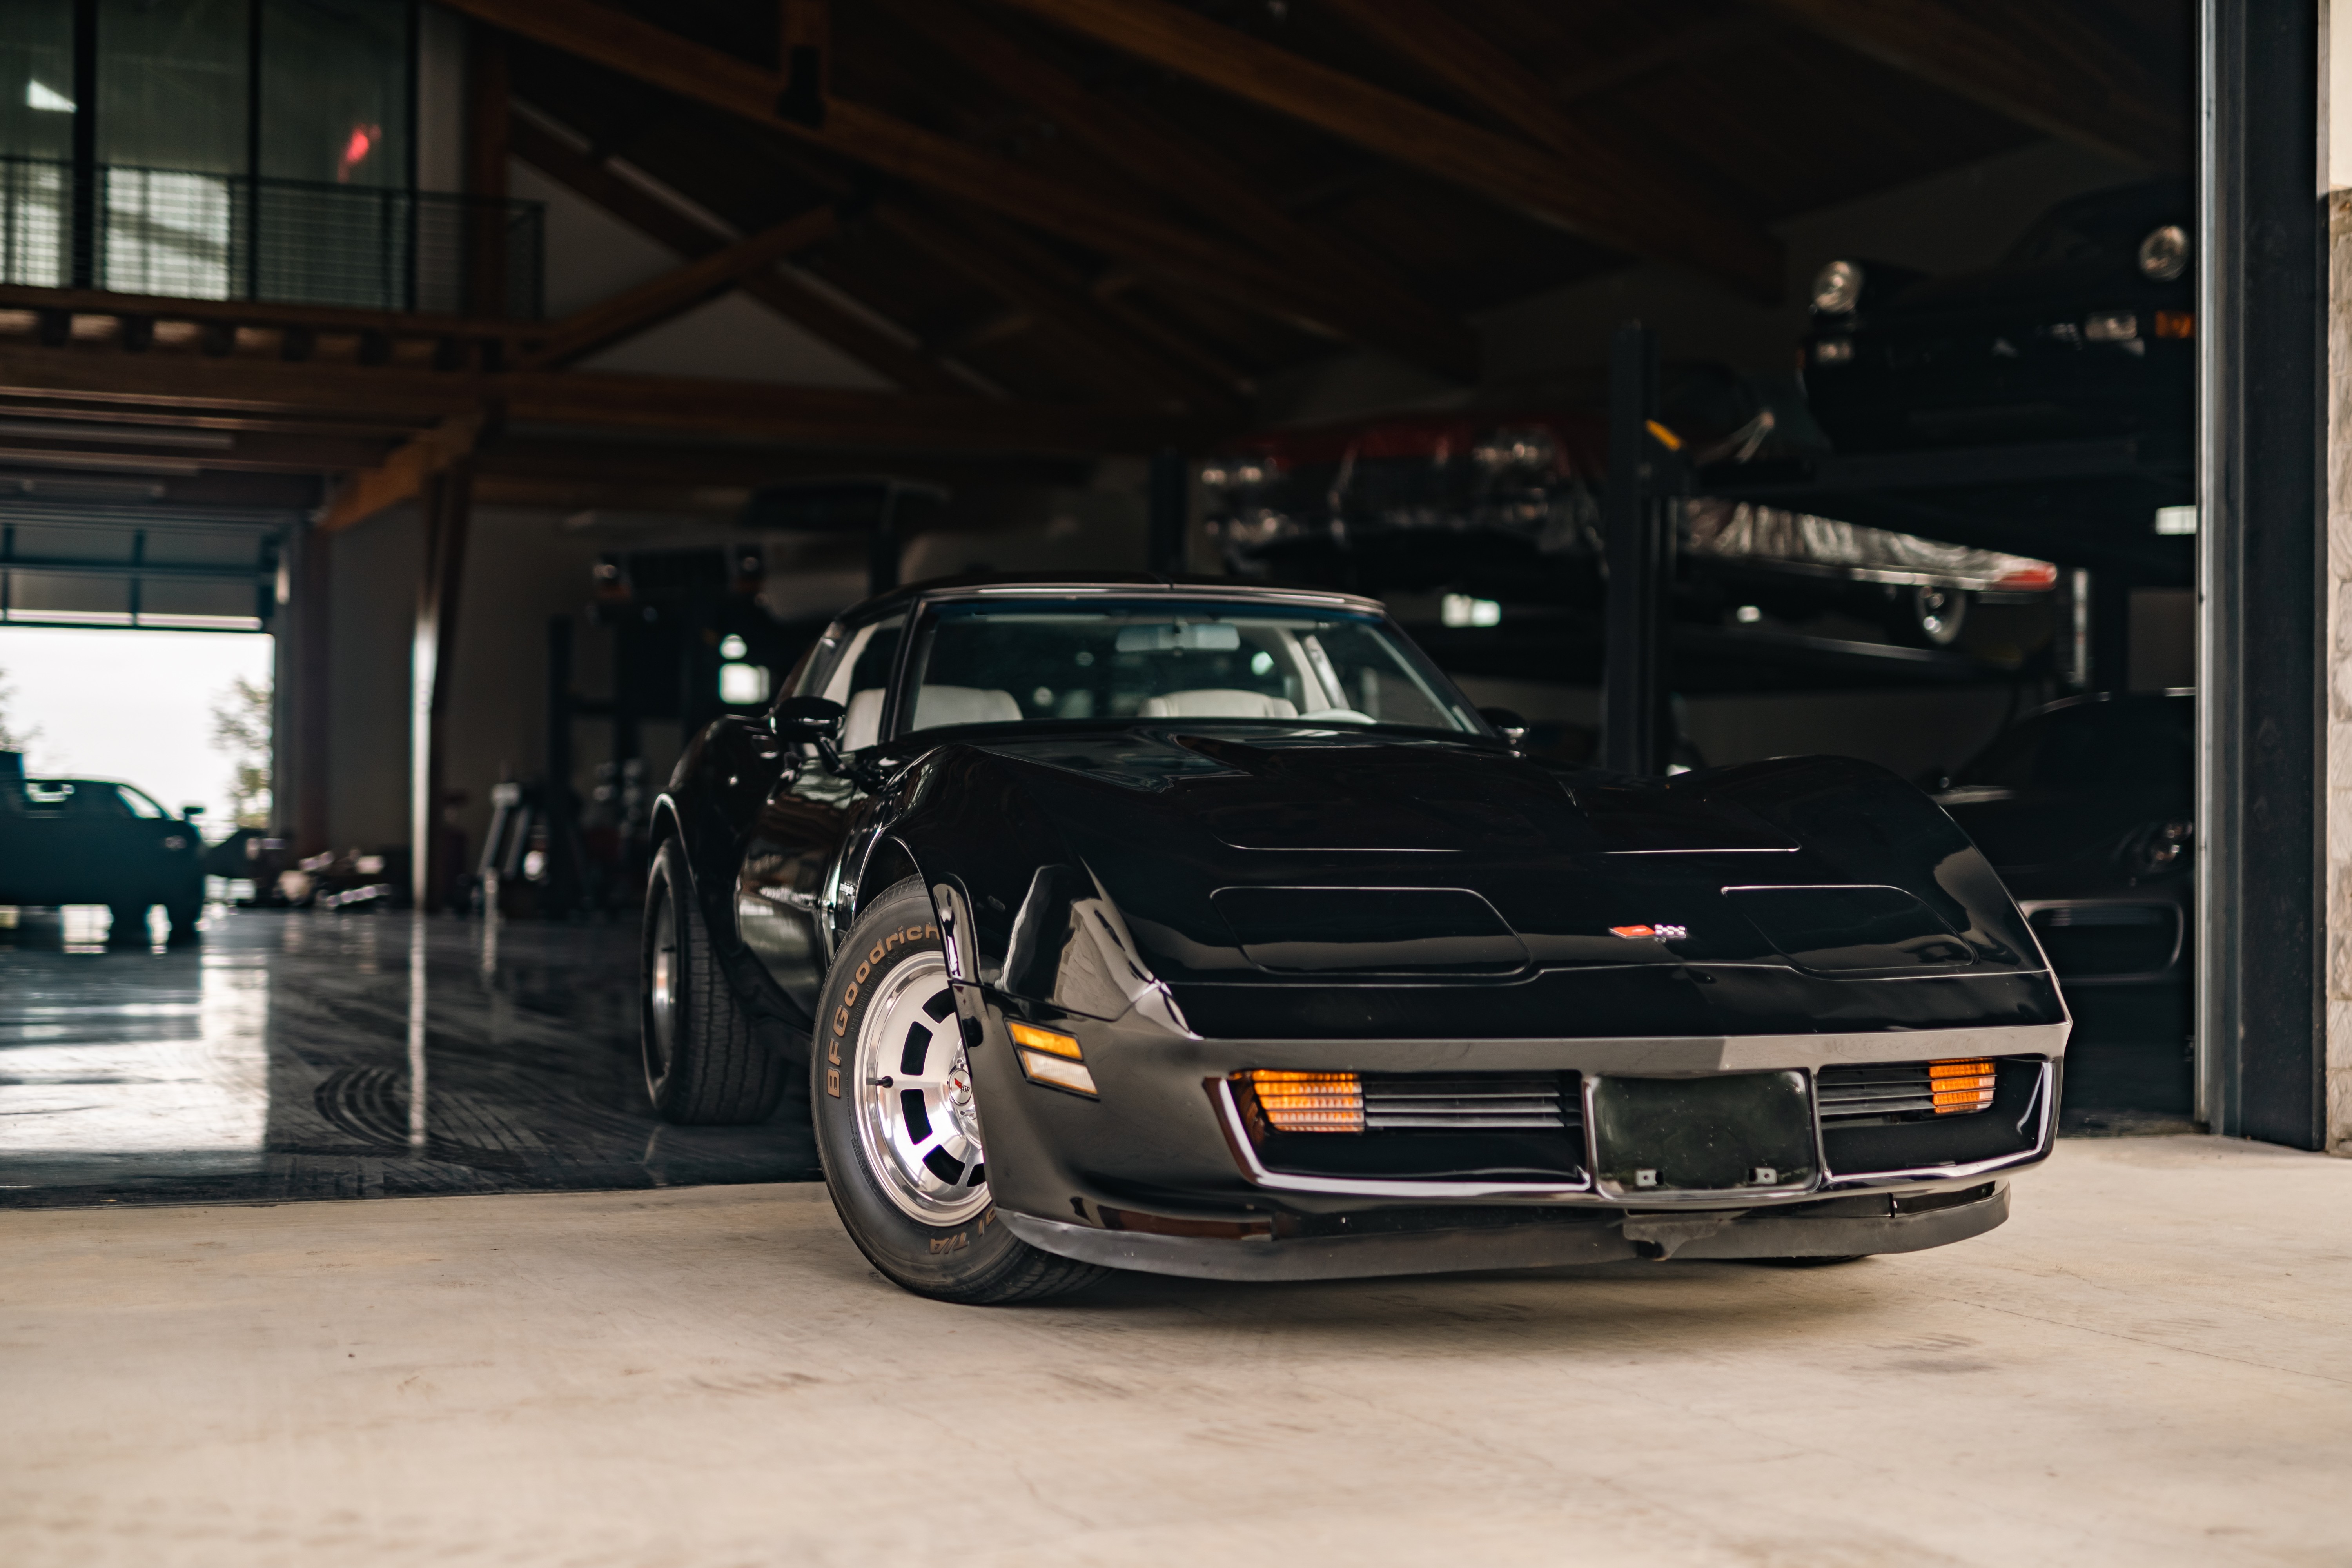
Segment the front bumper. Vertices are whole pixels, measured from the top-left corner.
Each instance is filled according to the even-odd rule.
[[[1639,1256],[1645,1227],[1689,1218],[1706,1237],[1677,1240],[1678,1256],[1801,1256],[1898,1250],[1961,1238],[1956,1217],[1928,1222],[1913,1199],[1942,1200],[2042,1162],[2051,1150],[2066,1023],[1700,1038],[1233,1040],[1180,1035],[1132,1015],[1115,1022],[1071,1017],[959,984],[996,1205],[1014,1231],[1046,1249],[1133,1268],[1162,1267],[1140,1258],[1192,1257],[1200,1242],[1211,1257],[1325,1258],[1334,1273],[1520,1266],[1509,1258],[1589,1262]],[[1629,1193],[1596,1181],[1589,1131],[1563,1130],[1582,1149],[1581,1168],[1549,1176],[1318,1174],[1271,1167],[1235,1110],[1232,1075],[1258,1068],[1394,1074],[1548,1073],[1664,1079],[1801,1069],[1810,1084],[1822,1069],[1976,1057],[2002,1058],[2005,1086],[2000,1109],[1940,1121],[1821,1135],[1814,1170],[1796,1184],[1744,1191]],[[1024,1077],[1004,1025],[1011,1015],[1077,1037],[1100,1098],[1067,1093]],[[1381,1237],[1303,1235],[1340,1216],[1380,1216]],[[1826,1227],[1853,1234],[1800,1247],[1791,1241]],[[1724,1215],[1774,1220],[1769,1230],[1726,1226]],[[1998,1133],[1990,1142],[1955,1137],[1963,1121]],[[2006,1213],[2004,1194],[1999,1211],[1970,1208],[1988,1229]],[[1824,1202],[1879,1205],[1870,1212],[1823,1209]],[[1405,1232],[1474,1232],[1443,1241]],[[1218,1277],[1305,1278],[1279,1272]]]
[[[1043,1250],[1099,1265],[1152,1273],[1229,1280],[1276,1281],[1583,1265],[1648,1259],[1824,1258],[1921,1250],[1976,1237],[2001,1225],[2010,1214],[2007,1184],[1989,1183],[1980,1191],[1951,1194],[1967,1200],[1906,1213],[1892,1196],[1836,1199],[1779,1210],[1689,1212],[1669,1215],[1585,1210],[1528,1216],[1515,1223],[1470,1226],[1446,1224],[1361,1236],[1261,1237],[1223,1239],[1118,1231],[1010,1213],[1002,1215],[1012,1233]]]

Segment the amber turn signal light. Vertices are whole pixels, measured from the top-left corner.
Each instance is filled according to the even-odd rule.
[[[1074,1060],[1082,1060],[1082,1051],[1076,1038],[1018,1021],[1008,1021],[1008,1028],[1015,1044],[1026,1049],[1039,1051]]]
[[[1098,1097],[1099,1092],[1090,1071],[1083,1063],[1081,1047],[1076,1038],[1015,1020],[1007,1020],[1008,1030],[1019,1049],[1015,1054],[1025,1077],[1033,1081],[1088,1097]]]
[[[1990,1109],[1993,1103],[1996,1085],[1994,1064],[1986,1059],[1931,1063],[1928,1069],[1934,1107],[1937,1115],[1970,1112]]]
[[[1361,1132],[1365,1124],[1361,1081],[1356,1073],[1259,1069],[1243,1075],[1250,1084],[1269,1123],[1276,1131],[1293,1132]]]

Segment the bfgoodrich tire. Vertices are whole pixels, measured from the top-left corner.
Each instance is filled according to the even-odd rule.
[[[665,1121],[685,1124],[740,1124],[764,1121],[775,1111],[787,1080],[787,1066],[778,1054],[761,1045],[714,960],[709,934],[687,876],[683,851],[675,838],[664,841],[651,868],[642,942],[641,1034],[646,1083],[653,1108]]]
[[[811,1065],[814,1130],[829,1193],[849,1236],[878,1271],[910,1292],[961,1304],[999,1304],[1038,1300],[1084,1286],[1107,1271],[1033,1248],[999,1223],[987,1188],[984,1148],[933,910],[919,879],[909,879],[888,889],[862,913],[840,947],[824,989]]]

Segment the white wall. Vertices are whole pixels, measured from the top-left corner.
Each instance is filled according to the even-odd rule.
[[[583,369],[774,382],[789,384],[887,391],[893,384],[740,291],[729,293],[583,362]],[[557,319],[678,268],[685,259],[519,160],[509,163],[509,195],[546,204],[546,312]]]

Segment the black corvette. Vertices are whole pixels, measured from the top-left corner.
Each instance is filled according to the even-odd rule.
[[[696,738],[661,800],[645,938],[646,1063],[655,1105],[676,1121],[759,1121],[804,1069],[829,1188],[848,1231],[881,1272],[914,1291],[967,1302],[1018,1300],[1071,1288],[1108,1268],[1265,1279],[1664,1258],[1828,1258],[1924,1248],[1981,1233],[2007,1217],[2007,1175],[2048,1155],[2068,1018],[2030,927],[1970,841],[1914,786],[1849,760],[1790,759],[1654,780],[1556,773],[1514,752],[1507,715],[1478,715],[1371,602],[1338,594],[1108,578],[926,584],[868,602],[830,627],[763,719],[724,718]]]

